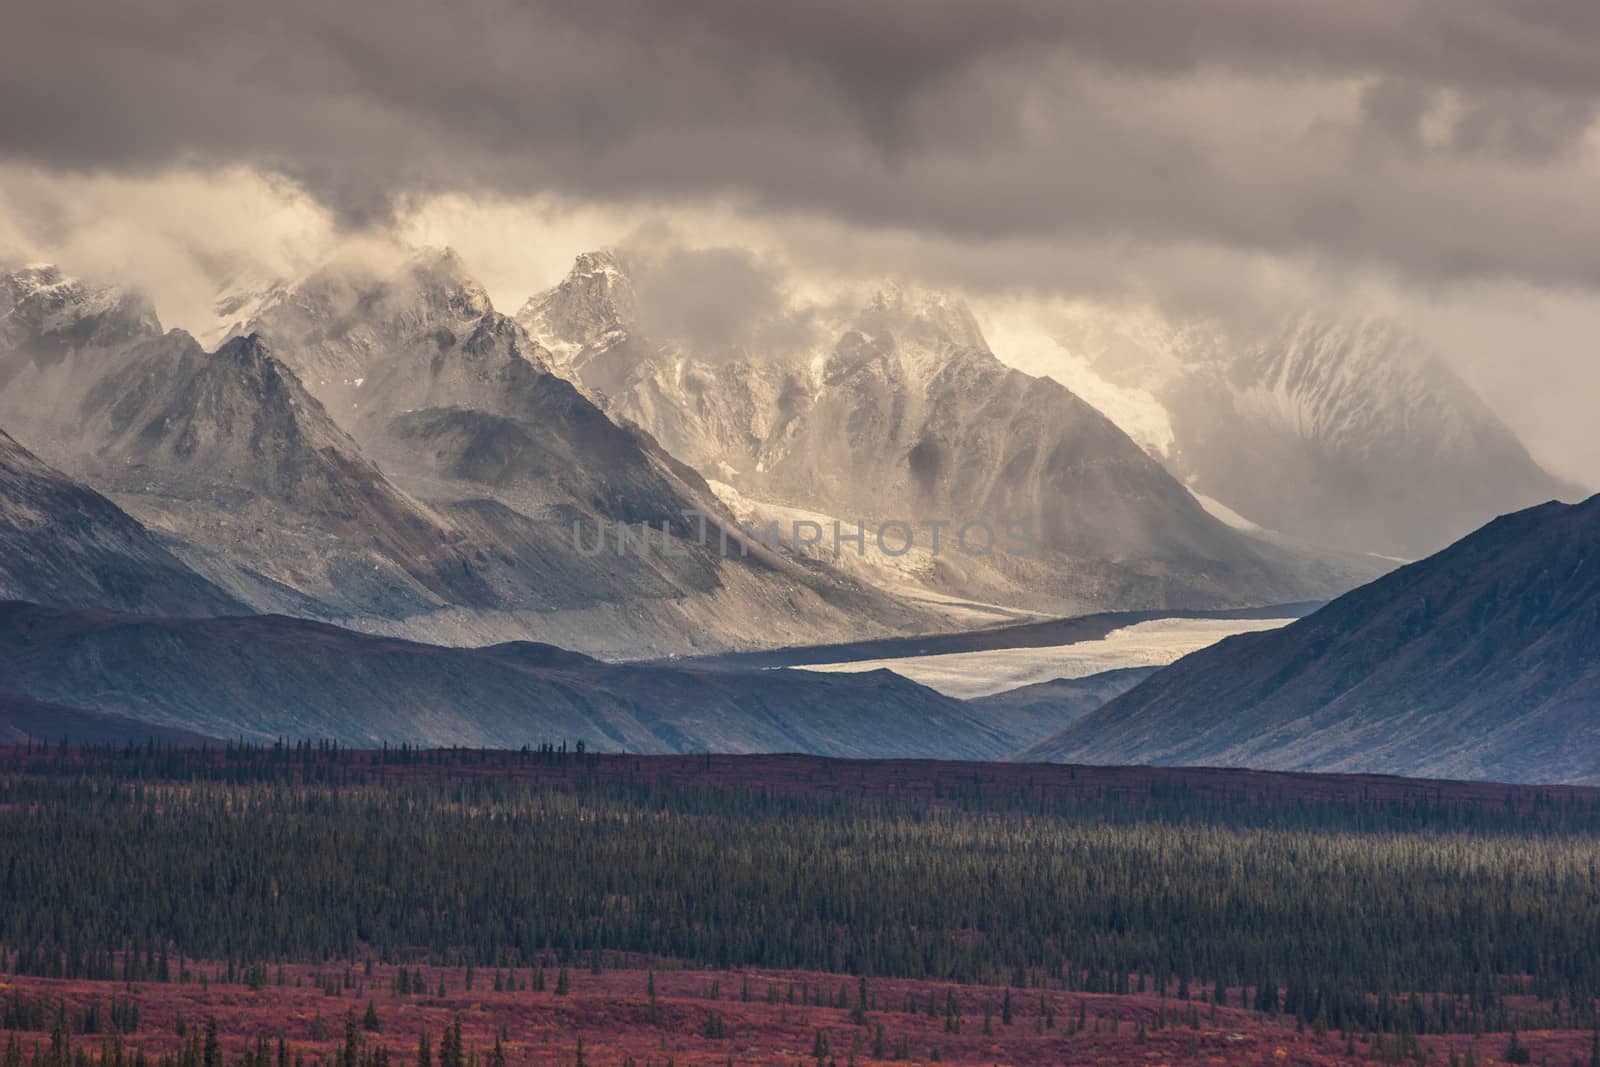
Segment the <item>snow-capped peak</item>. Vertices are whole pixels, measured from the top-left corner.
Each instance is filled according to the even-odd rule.
[[[69,275],[53,264],[35,263],[0,276],[0,329],[5,348],[32,350],[37,355],[54,356],[78,349],[108,346],[162,333],[152,302],[141,292],[120,286],[96,284]]]
[[[603,250],[580,254],[566,277],[555,287],[530,298],[514,317],[538,341],[553,352],[561,363],[570,363],[585,348],[607,346],[621,339],[635,323],[637,302],[633,287],[615,251]]]

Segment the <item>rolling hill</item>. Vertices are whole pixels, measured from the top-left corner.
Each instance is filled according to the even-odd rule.
[[[1499,518],[1446,550],[1356,590],[1281,630],[1233,637],[1184,659],[1025,753],[1022,758],[1070,762],[1249,766],[1263,769],[1378,772],[1419,776],[1550,782],[1590,780],[1600,768],[1600,496],[1576,505],[1550,503]]]
[[[364,747],[384,742],[505,747],[582,741],[592,750],[641,752],[801,752],[842,757],[875,756],[995,759],[1019,748],[1031,732],[1008,729],[1006,720],[883,671],[837,676],[795,672],[719,672],[605,663],[546,645],[522,642],[471,649],[423,645],[276,615],[204,620],[164,619],[0,602],[0,678],[19,695],[204,735],[269,740],[280,737],[329,738]]]

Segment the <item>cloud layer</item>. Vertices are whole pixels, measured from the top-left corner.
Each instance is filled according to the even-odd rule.
[[[0,152],[56,170],[120,171],[237,163],[293,176],[348,222],[387,218],[400,198],[430,193],[552,194],[615,203],[733,202],[750,211],[795,213],[970,242],[1050,235],[1073,240],[1181,241],[1380,265],[1423,277],[1500,276],[1588,286],[1600,281],[1600,214],[1586,209],[1598,170],[1593,118],[1600,85],[1600,8],[1584,0],[1518,6],[1484,0],[1355,0],[1344,4],[1286,5],[1273,0],[1158,0],[1138,5],[1042,0],[771,0],[533,2],[404,0],[383,5],[296,0],[250,5],[188,0],[59,0],[14,11],[0,47],[0,95]]]

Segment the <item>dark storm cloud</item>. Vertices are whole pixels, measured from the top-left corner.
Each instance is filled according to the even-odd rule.
[[[1421,276],[1498,275],[1591,285],[1600,280],[1600,224],[1590,206],[1594,179],[1593,110],[1600,93],[1600,5],[1584,0],[1521,4],[1468,0],[1349,0],[1338,5],[1259,0],[1147,0],[1138,4],[1060,0],[602,0],[540,4],[490,0],[237,4],[178,0],[27,0],[0,18],[0,156],[59,169],[125,171],[236,162],[292,175],[351,222],[382,218],[397,195],[444,190],[658,203],[729,200],[752,212],[806,212],[849,225],[900,229],[971,243],[1023,237],[1199,243],[1378,264]]]

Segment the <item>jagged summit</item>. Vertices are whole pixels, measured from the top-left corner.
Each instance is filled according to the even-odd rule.
[[[399,273],[399,279],[408,279],[415,288],[408,293],[404,281],[390,281],[389,287],[397,314],[396,326],[418,326],[432,317],[407,321],[405,316],[418,310],[443,309],[456,320],[472,319],[493,311],[493,307],[486,290],[469,272],[462,258],[450,247],[430,247],[417,250],[405,263]]]
[[[93,449],[84,464],[93,481],[119,493],[140,516],[180,533],[193,550],[185,558],[243,597],[271,608],[334,617],[357,613],[385,617],[435,608],[442,603],[494,600],[482,580],[455,550],[460,536],[443,517],[394,486],[257,333],[233,338],[209,355],[186,333],[176,331],[130,349],[117,369],[92,388],[81,405],[83,436]]]
[[[273,355],[265,339],[258,332],[232,338],[221,345],[209,356],[212,366],[227,366],[232,368],[240,381],[260,394],[281,390],[287,392],[304,391],[299,382]]]
[[[530,298],[516,314],[516,320],[569,365],[577,354],[586,349],[605,348],[623,341],[635,323],[638,299],[619,252],[604,250],[580,254],[566,277],[554,288]]]
[[[530,297],[516,314],[516,321],[557,356],[561,364],[578,369],[631,340],[640,343],[636,355],[643,355],[654,345],[681,350],[692,359],[715,355],[680,343],[683,339],[667,336],[639,337],[639,299],[633,274],[637,262],[619,250],[598,250],[577,255],[571,270],[555,287]],[[852,311],[830,308],[821,317],[835,333],[852,327],[869,333],[889,330],[910,335],[931,346],[943,344],[989,350],[981,329],[966,302],[954,294],[890,279],[856,297]]]
[[[223,303],[238,302],[228,334],[236,336],[258,333],[267,339],[308,388],[334,410],[341,412],[373,364],[425,333],[442,331],[454,338],[465,335],[480,318],[494,310],[486,289],[470,275],[460,257],[449,248],[427,248],[415,251],[397,266],[383,267],[364,262],[330,264],[297,281],[273,283],[223,295]]]
[[[863,329],[886,329],[909,334],[922,343],[932,345],[946,344],[989,351],[989,346],[975,317],[966,302],[954,294],[910,285],[897,281],[887,281],[875,290],[865,301],[855,320],[857,327]]]
[[[37,262],[28,264],[13,270],[0,272],[0,315],[6,315],[21,300],[44,289],[59,286],[65,283],[65,277],[57,266],[51,263]]]
[[[474,357],[484,357],[492,353],[505,353],[509,358],[518,359],[536,367],[546,366],[549,361],[549,352],[531,338],[527,331],[513,319],[490,310],[481,317],[463,345],[464,351]]]
[[[510,318],[490,310],[459,332],[439,327],[418,334],[385,359],[377,359],[365,368],[364,378],[352,398],[346,420],[358,437],[382,435],[391,419],[428,408],[451,408],[517,414],[527,405],[527,395],[538,379],[550,373],[551,355]]]
[[[257,334],[234,338],[208,356],[189,334],[176,330],[159,341],[141,346],[125,369],[102,382],[86,397],[85,415],[104,415],[107,436],[101,447],[102,456],[113,455],[126,462],[182,465],[197,481],[220,480],[276,493],[293,493],[296,482],[312,475],[317,465],[307,453],[330,449],[354,454],[354,447]]]
[[[53,265],[38,264],[0,275],[0,385],[30,367],[48,368],[82,351],[110,348],[161,334],[161,324],[149,299],[139,291],[119,286],[94,284],[69,276]]]

